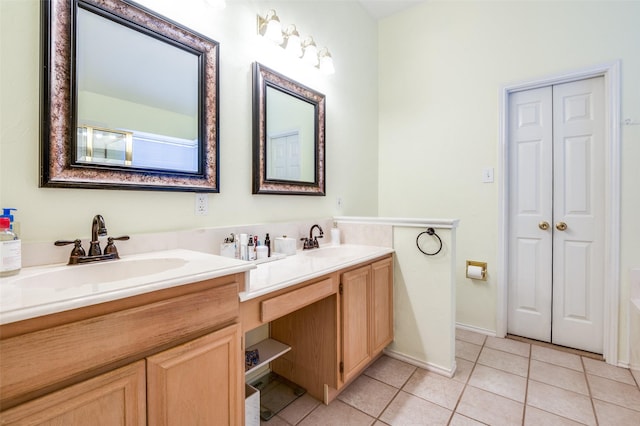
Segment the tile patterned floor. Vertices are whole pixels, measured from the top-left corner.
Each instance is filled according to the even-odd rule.
[[[490,337],[464,330],[458,330],[456,344],[457,373],[450,379],[391,358],[384,355],[343,391],[328,407],[306,394],[269,421],[261,423],[266,426],[297,425],[450,425],[454,426],[481,425],[640,425],[640,373],[612,366],[600,361],[548,348],[517,341]]]

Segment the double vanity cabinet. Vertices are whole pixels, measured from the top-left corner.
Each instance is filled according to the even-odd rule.
[[[380,255],[253,297],[248,284],[249,270],[225,275],[0,325],[0,424],[121,425],[242,425],[244,420],[244,332],[269,323],[271,338],[290,346],[291,350],[270,363],[273,371],[303,387],[313,396],[328,403],[378,355],[393,338],[393,263],[390,251]]]

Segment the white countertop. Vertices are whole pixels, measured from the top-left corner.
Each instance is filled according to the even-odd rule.
[[[24,268],[16,276],[0,278],[0,324],[4,324],[64,311],[111,301],[173,287],[246,271],[255,268],[254,264],[234,259],[188,250],[177,249],[132,255],[113,261],[74,265],[63,264]]]
[[[0,325],[106,302],[241,272],[249,271],[248,291],[238,293],[241,302],[380,257],[393,252],[393,248],[347,244],[338,246],[324,246],[319,249],[300,251],[295,255],[256,265],[252,263],[210,254],[180,249],[130,255],[114,261],[75,265],[61,264],[23,268],[17,276],[0,278]]]
[[[248,286],[248,290],[239,294],[241,302],[245,301],[312,279],[392,253],[394,249],[385,247],[343,244],[339,246],[324,246],[319,249],[300,251],[295,255],[272,262],[258,264],[256,268],[251,270]]]

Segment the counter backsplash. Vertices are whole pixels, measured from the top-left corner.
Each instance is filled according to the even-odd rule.
[[[188,249],[216,255],[220,254],[220,244],[232,233],[236,234],[245,233],[259,236],[260,241],[264,240],[265,234],[269,233],[272,243],[276,237],[284,235],[298,239],[297,248],[302,249],[300,238],[308,236],[310,227],[314,224],[319,224],[324,232],[324,237],[320,241],[321,245],[332,243],[330,230],[333,226],[333,218],[324,218],[290,222],[280,222],[259,224],[227,226],[155,233],[137,234],[130,232],[119,230],[118,234],[130,234],[131,240],[116,242],[119,253],[121,257],[132,254],[174,249]],[[342,238],[342,243],[350,243],[388,247],[392,247],[392,226],[365,224],[342,223],[338,221],[338,226],[341,230]],[[54,246],[53,241],[45,242],[22,242],[22,266],[26,267],[62,263],[67,262],[72,246],[58,247]],[[90,238],[86,237],[82,238],[82,246],[88,251]],[[107,237],[100,237],[101,246],[104,250]]]

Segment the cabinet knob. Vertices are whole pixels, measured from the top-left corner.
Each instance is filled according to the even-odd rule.
[[[558,222],[556,225],[556,229],[560,231],[565,231],[568,227],[566,223],[564,222]]]
[[[541,230],[545,230],[549,229],[549,223],[545,221],[540,221],[538,225]]]

